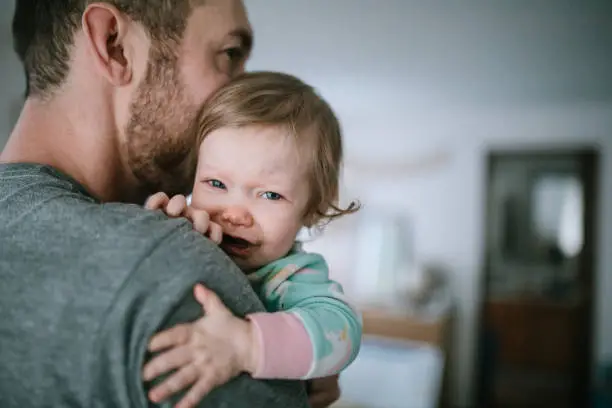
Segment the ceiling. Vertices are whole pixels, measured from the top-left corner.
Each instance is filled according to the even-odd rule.
[[[612,102],[612,2],[572,2],[560,0],[515,0],[510,2],[472,1],[457,2],[402,0],[308,0],[246,0],[256,37],[254,55],[248,68],[284,70],[297,74],[316,85],[341,111],[371,109],[377,105],[398,105],[419,107],[468,105],[477,106],[498,106]]]

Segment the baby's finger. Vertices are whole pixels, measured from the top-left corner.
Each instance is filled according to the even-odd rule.
[[[189,365],[184,367],[156,386],[149,392],[149,399],[154,402],[159,402],[163,401],[172,395],[180,391],[185,389],[192,384],[198,379],[198,373],[196,367],[192,365]]]
[[[186,212],[187,205],[185,196],[181,195],[174,195],[169,201],[166,206],[166,214],[171,217],[178,217],[184,214],[185,210]]]
[[[212,315],[223,316],[229,316],[234,317],[232,313],[218,296],[217,294],[201,284],[196,284],[194,287],[194,296],[196,301],[202,305],[205,316],[197,322],[207,321],[205,320]]]
[[[201,378],[194,384],[186,394],[179,402],[176,406],[176,408],[192,408],[196,407],[199,402],[213,389],[218,385],[216,380],[215,382],[215,376],[209,375]]]
[[[190,364],[193,353],[186,346],[182,346],[163,353],[156,356],[145,365],[143,369],[143,378],[145,381],[149,381],[161,375],[170,371]]]
[[[160,351],[164,349],[185,344],[190,340],[193,328],[190,323],[181,324],[156,334],[151,339],[148,346],[148,350],[152,352]]]
[[[192,222],[194,229],[202,234],[206,234],[208,232],[210,217],[207,211],[195,209],[192,207],[188,207],[186,213],[188,219]]]
[[[209,222],[208,232],[207,236],[208,234],[209,239],[213,241],[214,243],[219,244],[222,242],[222,238],[223,234],[222,229],[220,225],[214,222]]]
[[[156,210],[165,208],[165,207],[169,201],[169,197],[163,192],[158,192],[148,198],[145,204],[145,208],[152,210]]]

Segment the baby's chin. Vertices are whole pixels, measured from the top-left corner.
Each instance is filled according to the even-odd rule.
[[[237,257],[229,255],[230,257],[242,271],[246,274],[252,273],[265,266],[283,257],[285,255],[281,255],[276,257],[260,257],[255,254],[251,256],[246,258]]]
[[[263,266],[256,263],[252,263],[247,260],[243,259],[238,259],[231,257],[234,262],[245,274],[249,274],[255,271]]]
[[[249,259],[234,257],[230,257],[245,274],[249,274],[256,271],[262,267],[269,263],[269,262],[258,261],[254,259]]]

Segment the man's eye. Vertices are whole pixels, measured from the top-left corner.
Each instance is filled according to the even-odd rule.
[[[262,197],[268,200],[270,200],[277,201],[282,199],[283,197],[279,194],[274,192],[268,191],[270,192],[264,192],[262,195]]]
[[[215,179],[211,179],[213,180],[208,180],[207,182],[211,187],[221,189],[226,189],[226,187],[223,182],[220,181]]]
[[[233,48],[229,48],[224,51],[230,61],[235,62],[241,62],[244,57],[244,51],[239,47],[231,47]]]

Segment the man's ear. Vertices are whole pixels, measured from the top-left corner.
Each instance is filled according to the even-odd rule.
[[[126,16],[110,4],[101,2],[90,4],[82,15],[82,25],[89,51],[100,74],[115,86],[122,86],[128,84],[132,78],[133,62],[124,47],[125,38],[128,30],[128,20]]]

